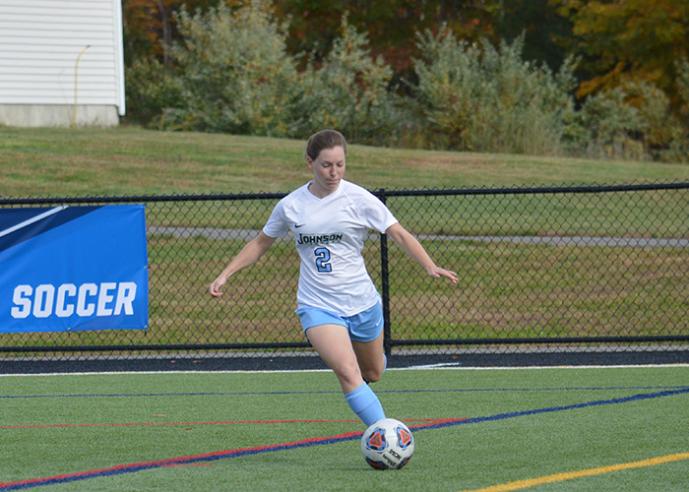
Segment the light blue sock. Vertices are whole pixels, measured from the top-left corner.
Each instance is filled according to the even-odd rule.
[[[385,418],[384,410],[377,396],[366,383],[362,383],[361,385],[345,395],[346,400],[350,407],[359,417],[363,421],[365,425],[369,426],[377,421]]]

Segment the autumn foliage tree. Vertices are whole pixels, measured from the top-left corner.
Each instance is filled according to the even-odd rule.
[[[308,53],[319,59],[326,57],[339,35],[341,18],[346,15],[349,24],[359,31],[365,33],[374,57],[381,56],[396,74],[405,74],[411,71],[413,58],[419,55],[415,40],[416,32],[445,25],[463,39],[474,40],[484,37],[494,38],[495,32],[494,20],[502,2],[498,0],[469,0],[461,2],[430,0],[411,1],[407,0],[352,0],[345,2],[338,0],[289,0],[274,3],[274,12],[279,19],[289,19],[289,34],[288,47],[292,53]]]
[[[201,10],[205,12],[208,8],[218,4],[220,0],[125,0],[123,4],[123,10],[125,41],[125,53],[128,63],[132,63],[135,59],[155,57],[165,65],[170,65],[170,51],[173,44],[173,40],[179,37],[176,15],[183,7],[191,11]]]
[[[581,0],[550,0],[560,5],[559,12],[572,22],[572,38],[567,41],[570,49],[582,55],[581,69],[583,78],[578,91],[578,96],[585,96],[601,90],[619,87],[630,81],[651,83],[663,90],[674,101],[677,96],[675,81],[677,76],[676,61],[689,57],[689,2],[685,0],[627,0],[623,1]]]

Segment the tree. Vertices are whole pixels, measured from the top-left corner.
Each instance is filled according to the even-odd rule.
[[[462,39],[476,40],[485,36],[494,36],[493,19],[501,1],[497,0],[468,0],[460,3],[446,0],[383,0],[372,2],[368,0],[352,0],[345,2],[334,0],[288,0],[274,3],[274,10],[278,19],[289,20],[289,30],[288,49],[294,54],[300,53],[312,55],[316,61],[321,60],[328,54],[339,35],[341,19],[347,14],[348,23],[358,31],[366,34],[374,56],[381,55],[397,74],[408,74],[412,67],[412,59],[418,55],[415,33],[426,29],[437,30],[444,24]]]
[[[502,3],[494,12],[495,38],[510,42],[523,35],[523,56],[525,60],[545,63],[553,70],[558,70],[568,55],[564,41],[572,38],[572,26],[570,20],[558,14],[558,9],[548,0],[512,0]]]
[[[601,90],[615,88],[628,81],[639,81],[651,83],[659,87],[675,102],[677,97],[674,81],[676,77],[676,61],[689,55],[689,2],[685,0],[634,0],[616,1],[594,0],[549,0],[559,6],[557,11],[572,22],[574,38],[571,47],[584,57],[581,64],[583,80],[578,88],[578,96],[583,97]]]
[[[553,38],[569,36],[569,21],[556,14],[556,9],[545,0],[465,0],[461,2],[446,0],[351,0],[344,2],[337,0],[283,0],[271,2],[272,13],[279,24],[288,24],[287,49],[293,55],[300,55],[303,66],[310,60],[321,62],[332,49],[335,41],[339,36],[341,19],[346,15],[351,26],[367,36],[372,55],[376,57],[380,55],[393,70],[393,81],[403,78],[414,78],[412,60],[420,56],[416,42],[416,33],[428,30],[436,32],[446,27],[459,39],[472,43],[486,37],[495,44],[502,39],[511,41],[525,32],[524,55],[527,60],[545,61],[555,71],[566,57],[563,49],[553,42]],[[173,43],[181,40],[178,24],[178,14],[184,4],[187,12],[203,11],[222,4],[234,10],[249,5],[252,0],[125,0],[124,6],[126,53],[128,67],[136,60],[154,57],[166,67],[170,64],[170,49]]]
[[[220,0],[125,0],[123,6],[123,15],[126,65],[129,65],[136,60],[155,58],[166,66],[170,64],[170,52],[174,40],[179,38],[176,15],[183,6],[189,11],[193,12],[197,10],[207,11],[211,7],[217,5]]]

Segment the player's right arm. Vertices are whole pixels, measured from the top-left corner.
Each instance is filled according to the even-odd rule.
[[[257,262],[264,253],[271,247],[275,240],[261,231],[255,238],[245,244],[241,251],[234,257],[226,267],[209,286],[209,293],[216,298],[222,295],[222,288],[228,279],[236,272]]]

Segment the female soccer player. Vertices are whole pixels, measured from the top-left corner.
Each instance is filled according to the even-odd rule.
[[[325,363],[336,374],[347,402],[351,408],[367,426],[385,417],[381,403],[367,383],[379,380],[386,365],[383,347],[383,318],[380,297],[366,270],[361,252],[367,231],[373,229],[386,234],[398,244],[433,277],[444,277],[456,285],[457,273],[437,266],[414,236],[402,227],[383,203],[362,187],[344,180],[347,143],[343,135],[335,130],[325,129],[311,136],[306,143],[306,164],[313,174],[313,179],[284,198],[276,205],[262,231],[237,254],[208,288],[213,297],[221,296],[223,286],[234,273],[256,262],[271,246],[275,240],[291,231],[301,260],[296,310],[307,338]]]

